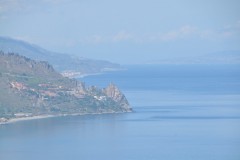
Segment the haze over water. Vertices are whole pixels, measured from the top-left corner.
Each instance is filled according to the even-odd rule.
[[[93,115],[79,116],[71,116],[25,121],[0,126],[0,160],[51,160],[53,159],[62,160],[66,159],[77,160],[81,159],[88,160],[156,160],[240,160],[240,71],[238,65],[151,65],[146,66],[127,66],[128,70],[116,72],[111,72],[101,75],[91,76],[80,79],[86,82],[87,85],[96,85],[102,87],[113,81],[124,92],[133,108],[135,112],[124,114]]]

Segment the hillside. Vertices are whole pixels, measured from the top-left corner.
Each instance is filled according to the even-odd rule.
[[[91,74],[103,72],[107,70],[117,70],[122,68],[119,64],[115,64],[107,61],[99,60],[88,59],[84,58],[80,58],[76,56],[65,54],[52,52],[44,49],[36,45],[28,43],[23,41],[5,37],[0,37],[0,51],[2,51],[6,53],[17,53],[26,57],[28,57],[34,60],[41,61],[46,61],[50,63],[57,71],[66,73],[71,72],[75,74],[83,75],[86,74]]]
[[[41,115],[52,115],[75,114],[98,113],[130,112],[131,109],[127,100],[125,97],[115,85],[111,84],[107,87],[103,89],[100,89],[94,86],[86,87],[84,83],[73,79],[65,78],[54,70],[53,67],[46,62],[32,60],[28,58],[13,53],[7,54],[0,52],[0,122],[7,121],[12,118],[27,117],[31,117]]]

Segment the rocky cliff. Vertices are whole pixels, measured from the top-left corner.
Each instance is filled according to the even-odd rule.
[[[109,86],[104,89],[103,90],[103,91],[107,96],[112,98],[115,102],[119,103],[123,108],[128,109],[129,109],[129,104],[124,94],[120,91],[118,87],[112,83],[110,84],[109,85]]]
[[[38,62],[22,56],[13,53],[7,54],[0,52],[0,119],[3,118],[8,119],[15,118],[20,115],[24,117],[27,116],[65,114],[102,113],[130,112],[131,108],[126,98],[115,85],[111,84],[106,88],[102,89],[92,86],[87,86],[82,82],[76,80],[63,77],[53,69],[53,67],[46,62]]]

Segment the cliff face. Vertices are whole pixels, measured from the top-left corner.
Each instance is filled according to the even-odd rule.
[[[128,101],[125,96],[119,89],[117,86],[111,83],[112,84],[108,84],[110,85],[104,89],[103,90],[104,93],[109,97],[113,99],[113,100],[121,105],[121,107],[128,111],[131,111],[131,108]]]
[[[14,54],[5,54],[0,51],[0,118],[13,118],[17,115],[30,115],[63,114],[100,113],[104,113],[127,112],[131,111],[128,101],[116,86],[112,84],[103,90],[93,86],[88,87],[82,82],[64,77],[53,69],[53,67],[46,62],[38,62],[25,57]]]

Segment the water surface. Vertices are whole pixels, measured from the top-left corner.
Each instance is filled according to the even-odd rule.
[[[154,66],[127,66],[128,70],[117,72],[110,72],[106,74],[86,77],[82,79],[89,85],[93,84],[104,87],[109,83],[113,82],[118,85],[125,94],[134,109],[134,113],[97,115],[73,116],[59,117],[19,122],[0,126],[0,160],[53,160],[51,159],[61,160],[69,159],[74,160],[147,160],[232,160],[240,160],[240,73],[239,66],[228,65],[222,66],[201,66],[197,65],[177,66]]]

